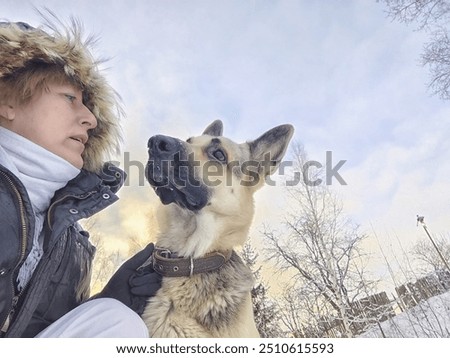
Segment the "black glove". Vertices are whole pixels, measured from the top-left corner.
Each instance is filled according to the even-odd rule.
[[[154,296],[157,291],[161,286],[161,281],[162,277],[154,271],[151,264],[141,267],[152,254],[154,247],[153,242],[145,248],[126,261],[116,272],[111,278],[102,291],[93,298],[107,297],[116,299],[120,301],[140,315],[143,313],[146,303],[148,298]]]

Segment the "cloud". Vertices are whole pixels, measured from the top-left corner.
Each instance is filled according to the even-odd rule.
[[[124,150],[129,153],[129,160],[146,163],[146,142],[150,136],[159,133],[185,138],[200,133],[210,121],[220,117],[225,123],[225,134],[239,141],[254,138],[271,127],[286,122],[296,125],[295,138],[303,143],[311,159],[323,162],[326,151],[331,150],[336,160],[347,160],[340,173],[349,185],[332,187],[343,197],[346,211],[370,231],[372,226],[381,232],[383,243],[389,243],[387,232],[395,232],[404,242],[419,238],[414,220],[416,214],[424,214],[436,232],[448,231],[449,200],[448,179],[450,175],[448,135],[450,111],[447,103],[430,96],[426,87],[428,72],[417,63],[425,39],[424,35],[387,19],[380,3],[355,1],[343,2],[202,1],[138,2],[105,1],[93,3],[87,0],[61,4],[57,0],[33,1],[37,7],[46,5],[62,17],[74,15],[83,21],[87,31],[101,34],[96,52],[110,58],[106,75],[123,98],[127,117],[124,123],[126,138]],[[119,192],[122,200],[101,214],[102,228],[107,236],[117,241],[131,233],[140,233],[145,229],[145,209],[156,202],[150,187],[140,187],[141,169],[135,165],[130,167],[131,185]],[[276,220],[283,208],[282,202],[274,206],[272,200],[278,196],[278,188],[263,188],[257,197],[256,227],[265,220]],[[37,24],[38,18],[31,8],[31,3],[7,0],[2,3],[2,17]],[[118,159],[125,164],[125,156]]]
[[[447,160],[448,146],[445,141],[445,132],[436,132],[434,128],[417,128],[413,131],[410,127],[410,134],[415,137],[416,141],[403,144],[386,143],[375,148],[361,164],[347,170],[343,174],[349,183],[348,187],[342,187],[338,188],[343,197],[347,211],[361,223],[374,225],[377,229],[397,234],[407,244],[414,243],[418,237],[415,225],[415,218],[417,214],[426,216],[434,223],[434,227],[437,232],[445,232],[448,228],[448,213],[447,204],[450,199],[450,192],[448,188],[448,178],[450,174],[450,165]]]

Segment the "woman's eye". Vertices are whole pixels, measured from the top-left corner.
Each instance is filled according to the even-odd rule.
[[[72,104],[76,99],[76,97],[72,95],[68,94],[65,94],[65,96]]]
[[[226,157],[223,151],[219,149],[217,149],[217,150],[213,152],[213,156],[218,160],[221,162],[226,162]]]

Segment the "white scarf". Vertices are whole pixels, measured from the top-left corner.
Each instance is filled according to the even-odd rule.
[[[29,280],[43,254],[43,238],[41,234],[46,212],[56,191],[64,187],[68,182],[79,174],[80,170],[65,160],[42,147],[23,137],[7,129],[0,127],[0,163],[18,177],[25,187],[32,205],[35,217],[35,230],[33,240],[33,245],[30,253],[20,269],[17,281],[19,290],[23,288]]]

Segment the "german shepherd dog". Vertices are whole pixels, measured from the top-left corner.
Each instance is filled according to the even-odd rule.
[[[184,141],[176,138],[160,135],[152,136],[148,142],[149,160],[146,167],[146,177],[163,204],[157,214],[159,229],[156,245],[151,259],[154,269],[163,276],[161,289],[148,302],[142,316],[149,330],[149,337],[259,337],[254,320],[250,293],[254,283],[252,273],[234,250],[246,242],[254,211],[253,193],[265,183],[265,177],[275,172],[285,153],[294,131],[292,125],[281,125],[268,131],[255,140],[238,144],[223,136],[223,123],[217,119],[207,127],[201,136],[192,137]]]

